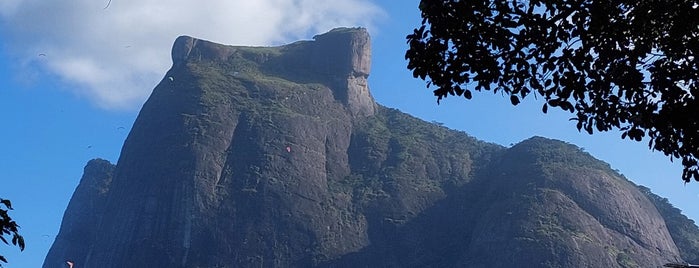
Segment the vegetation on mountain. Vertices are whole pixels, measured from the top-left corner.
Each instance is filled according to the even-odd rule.
[[[644,193],[655,205],[658,210],[665,220],[666,224],[671,235],[680,252],[682,259],[694,264],[699,263],[699,229],[694,221],[682,214],[681,210],[675,207],[665,198],[659,196],[651,192],[649,188],[642,186],[638,186],[642,193]]]
[[[367,35],[360,29],[343,29],[313,41],[304,41],[276,48],[245,48],[224,46],[190,38],[179,38],[173,50],[174,66],[155,89],[138,116],[116,165],[91,160],[66,212],[61,230],[43,265],[47,268],[63,264],[67,256],[81,266],[113,268],[135,265],[141,267],[629,267],[679,260],[680,254],[655,206],[632,184],[598,160],[573,145],[540,137],[531,138],[509,148],[489,143],[374,103],[366,87],[367,65]]]

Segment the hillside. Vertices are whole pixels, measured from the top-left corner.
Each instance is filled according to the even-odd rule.
[[[45,260],[44,268],[62,267],[68,258],[79,267],[526,267],[655,267],[671,261],[694,260],[699,253],[692,237],[699,237],[699,230],[670,205],[657,201],[652,193],[629,182],[600,161],[564,142],[535,137],[508,148],[478,140],[465,133],[431,124],[375,103],[367,85],[371,62],[370,36],[362,28],[339,28],[311,39],[277,47],[246,47],[226,46],[184,36],[175,41],[172,52],[173,64],[142,109],[124,145],[118,162],[114,165],[102,160],[90,161],[66,211],[59,234]]]

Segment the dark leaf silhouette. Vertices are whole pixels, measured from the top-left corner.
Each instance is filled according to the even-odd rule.
[[[511,104],[516,105],[530,93],[541,96],[547,104],[541,109],[546,114],[549,105],[576,114],[577,129],[591,133],[617,129],[633,140],[649,139],[650,149],[658,150],[669,156],[682,159],[684,167],[683,177],[684,181],[699,180],[697,162],[699,156],[699,76],[699,5],[694,1],[668,0],[624,1],[574,0],[551,0],[425,1],[419,3],[423,18],[422,25],[407,36],[408,49],[405,56],[415,77],[419,77],[437,88],[434,93],[438,101],[450,95],[462,95],[470,100],[471,92],[462,87],[469,85],[477,91],[491,91],[509,95]]]
[[[12,210],[12,208],[10,200],[0,198],[0,204],[4,204],[5,208],[0,208],[0,230],[3,230],[0,234],[0,241],[6,244],[10,244],[10,243],[5,236],[11,237],[11,244],[17,246],[23,251],[25,247],[25,242],[23,237],[19,233],[19,227],[15,221],[11,219],[8,213],[8,210]],[[2,263],[7,263],[7,259],[0,254],[0,267],[2,267]]]

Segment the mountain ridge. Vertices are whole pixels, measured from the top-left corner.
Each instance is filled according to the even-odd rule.
[[[454,266],[487,267],[532,266],[540,267],[591,266],[631,267],[675,261],[699,256],[699,248],[687,240],[679,250],[672,237],[699,237],[699,231],[671,209],[611,170],[609,166],[568,143],[535,137],[509,148],[477,140],[465,133],[438,126],[375,103],[365,82],[370,73],[370,40],[365,28],[340,28],[308,40],[277,47],[238,47],[221,45],[189,37],[178,37],[173,46],[173,65],[145,103],[128,136],[116,166],[102,160],[90,161],[65,214],[61,230],[42,267],[60,267],[69,258],[79,267],[365,267],[417,267]],[[669,229],[664,218],[673,219]]]

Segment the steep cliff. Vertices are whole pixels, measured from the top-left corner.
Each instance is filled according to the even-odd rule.
[[[71,260],[68,256],[81,256],[90,249],[95,240],[96,234],[102,230],[99,228],[100,220],[105,214],[110,212],[104,210],[108,196],[111,182],[114,174],[115,166],[105,160],[99,159],[95,159],[88,162],[85,168],[80,183],[72,197],[64,215],[59,234],[56,239],[46,259],[54,259],[52,263],[45,263],[44,266],[49,267],[64,267],[66,260]]]
[[[536,137],[510,148],[482,142],[460,132],[436,126],[374,103],[367,86],[371,55],[369,34],[362,28],[340,28],[308,40],[277,47],[241,47],[221,45],[189,37],[178,37],[172,49],[173,65],[143,107],[125,143],[116,167],[102,160],[91,161],[66,211],[60,233],[45,260],[44,268],[61,267],[68,258],[79,267],[449,267],[458,266],[481,267],[628,267],[660,264],[694,254],[694,249],[678,250],[670,230],[654,204],[640,190],[600,162],[568,144]]]

